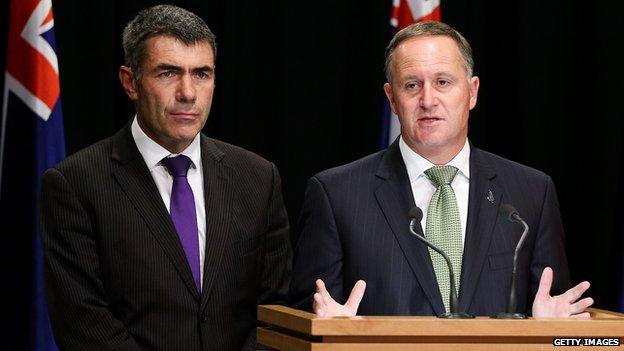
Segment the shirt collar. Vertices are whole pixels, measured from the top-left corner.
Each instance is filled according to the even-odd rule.
[[[411,183],[415,182],[419,177],[424,176],[424,172],[435,165],[411,149],[404,141],[402,137],[400,137],[399,144],[400,151],[408,172],[409,178]],[[450,165],[455,166],[459,170],[458,174],[460,174],[469,180],[470,168],[470,148],[468,139],[466,139],[464,146],[456,156],[449,162],[445,165]]]
[[[155,167],[159,165],[162,159],[169,156],[176,156],[180,154],[173,154],[152,139],[141,129],[135,116],[131,129],[132,135],[139,150],[150,171]],[[200,140],[200,133],[198,133],[189,146],[180,153],[190,158],[192,162],[192,167],[197,168],[201,163]]]

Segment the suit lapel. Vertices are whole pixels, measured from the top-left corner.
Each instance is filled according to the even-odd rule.
[[[376,199],[407,261],[435,312],[439,314],[445,312],[427,246],[415,239],[409,230],[410,219],[408,213],[411,208],[415,206],[407,171],[400,153],[397,139],[387,150],[381,162],[376,175],[382,182],[375,192]]]
[[[200,310],[204,309],[219,272],[222,259],[229,232],[232,202],[235,197],[233,193],[234,189],[232,182],[234,170],[223,162],[224,153],[216,147],[213,141],[202,135],[201,147],[204,184],[204,191],[206,214],[206,241],[204,265],[202,296]]]
[[[473,299],[479,277],[486,259],[488,250],[497,218],[503,194],[501,189],[494,181],[496,174],[493,168],[484,159],[482,151],[471,146],[470,167],[470,187],[469,194],[468,215],[463,257],[460,290],[460,311],[467,311]]]
[[[187,260],[170,216],[157,189],[153,179],[132,137],[129,124],[113,137],[112,158],[120,162],[120,166],[113,171],[113,175],[138,212],[143,218],[147,226],[179,274],[181,278],[193,296],[199,301],[199,296]]]

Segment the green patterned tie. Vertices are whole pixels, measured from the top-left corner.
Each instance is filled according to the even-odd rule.
[[[429,241],[446,253],[451,261],[456,277],[461,277],[461,266],[463,249],[461,235],[461,225],[457,201],[451,183],[458,171],[457,167],[449,166],[435,166],[426,170],[425,174],[437,188],[432,197],[427,211],[426,228],[426,236]],[[449,300],[450,288],[448,267],[443,257],[433,250],[429,249],[430,254],[440,291],[446,311],[449,311]],[[457,280],[456,285],[459,290],[459,284]]]

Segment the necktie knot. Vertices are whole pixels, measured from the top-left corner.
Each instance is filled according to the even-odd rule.
[[[434,166],[428,169],[424,172],[427,177],[433,182],[436,187],[439,187],[443,185],[450,185],[456,175],[459,169],[453,166],[448,165],[446,166]]]
[[[190,158],[184,155],[180,155],[175,157],[166,157],[160,161],[168,170],[172,177],[187,177],[187,173],[190,166],[192,162]]]

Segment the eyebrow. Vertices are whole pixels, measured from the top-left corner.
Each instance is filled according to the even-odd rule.
[[[193,72],[212,72],[214,71],[214,67],[208,66],[210,65],[207,65],[198,67],[192,69]]]
[[[170,64],[159,64],[156,68],[157,70],[162,71],[170,71],[181,72],[185,70],[182,67]],[[214,68],[208,65],[192,68],[193,73],[194,72],[213,72]]]
[[[421,79],[418,76],[414,75],[407,75],[403,77],[400,77],[404,80]]]
[[[183,70],[182,67],[169,64],[159,64],[156,68],[157,70],[164,71],[181,71]]]
[[[442,71],[438,71],[440,72],[436,72],[432,75],[435,77],[444,77],[452,78],[456,77],[452,74],[448,72]],[[402,80],[412,80],[416,79],[417,80],[421,80],[421,78],[419,76],[410,74],[400,78],[402,78]]]

